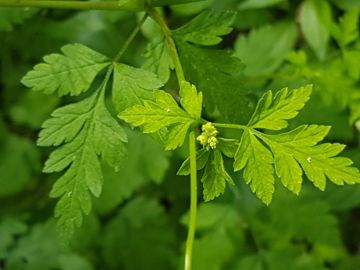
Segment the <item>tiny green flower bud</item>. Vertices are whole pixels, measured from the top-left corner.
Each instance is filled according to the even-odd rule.
[[[201,145],[205,146],[207,143],[208,139],[207,135],[203,134],[202,134],[198,136],[197,139],[200,143]]]
[[[216,137],[215,136],[211,136],[211,138],[210,136],[207,142],[211,149],[215,149],[217,145],[218,141]]]

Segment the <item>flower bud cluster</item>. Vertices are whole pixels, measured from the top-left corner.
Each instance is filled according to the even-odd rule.
[[[202,145],[208,150],[217,148],[216,147],[218,142],[218,139],[215,137],[218,135],[218,131],[217,130],[213,125],[213,124],[209,122],[203,125],[202,126],[202,131],[201,135],[198,136],[197,139],[200,143]]]

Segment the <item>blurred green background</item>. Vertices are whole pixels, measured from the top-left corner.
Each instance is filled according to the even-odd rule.
[[[94,207],[68,248],[60,247],[57,242],[53,214],[55,201],[47,196],[58,175],[46,175],[40,171],[51,149],[37,148],[36,139],[42,123],[56,107],[78,99],[70,97],[60,98],[30,91],[20,84],[21,77],[47,54],[59,51],[60,47],[68,43],[81,43],[110,57],[115,55],[141,17],[141,13],[110,11],[78,11],[22,8],[0,8],[0,269],[9,270],[88,270],[92,269],[151,270],[181,269],[183,257],[189,201],[189,179],[175,174],[187,154],[186,146],[174,153],[166,152],[157,142],[135,130],[127,129],[129,137],[129,157],[117,173],[104,165],[105,182],[103,193],[99,199],[93,199]],[[234,29],[214,51],[190,56],[180,53],[188,77],[205,94],[206,112],[209,119],[242,123],[246,122],[260,94],[270,89],[277,90],[285,86],[296,87],[312,82],[315,90],[310,102],[292,124],[325,124],[333,127],[327,140],[348,144],[345,155],[353,159],[358,168],[360,164],[360,77],[359,0],[211,0],[161,8],[171,28],[176,28],[206,9],[238,11]],[[253,195],[240,174],[233,174],[236,185],[228,188],[224,196],[209,203],[200,203],[198,223],[194,254],[194,270],[360,270],[360,185],[337,187],[329,182],[325,192],[318,191],[307,180],[299,197],[292,194],[279,185],[272,204],[267,208]],[[160,33],[154,22],[149,18],[122,61],[137,67],[146,64],[146,48]],[[230,53],[245,64],[245,69],[237,69],[235,63],[225,61]],[[166,89],[174,94],[176,85],[173,73]]]

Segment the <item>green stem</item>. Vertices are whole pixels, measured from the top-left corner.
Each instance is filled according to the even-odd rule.
[[[0,6],[11,7],[27,7],[44,8],[65,9],[88,10],[94,9],[101,10],[137,10],[137,8],[132,5],[124,5],[120,6],[118,1],[103,1],[99,2],[81,1],[61,1],[55,0],[57,1],[49,0],[0,0]]]
[[[192,270],[192,261],[193,247],[195,235],[196,228],[197,210],[197,177],[196,154],[196,143],[195,134],[192,130],[189,135],[190,168],[190,218],[188,228],[188,232],[186,244],[184,270]],[[176,73],[179,85],[180,86],[181,82],[185,80],[185,77],[181,63],[173,37],[171,32],[162,16],[152,7],[147,7],[147,11],[150,16],[158,23],[165,37],[168,48],[170,52],[171,57],[174,63]]]
[[[195,135],[193,131],[189,135],[189,141],[190,163],[190,215],[188,232],[186,244],[185,259],[185,270],[192,270],[192,254],[196,228],[197,212],[197,183],[196,148],[196,144]]]
[[[7,7],[29,7],[42,8],[65,9],[88,10],[94,9],[99,10],[110,10],[145,11],[145,0],[130,0],[108,1],[82,1],[60,0],[0,0],[0,6]],[[156,6],[162,6],[167,5],[166,1],[154,0],[150,1],[151,5]],[[194,0],[182,0],[178,3],[194,2]],[[195,2],[204,1],[202,0],[195,0]]]
[[[147,7],[147,11],[152,18],[158,23],[165,37],[170,54],[172,59],[174,63],[176,73],[179,84],[184,80],[185,80],[185,78],[183,70],[177,50],[171,31],[168,27],[165,21],[161,15],[152,7]]]
[[[113,62],[118,62],[125,52],[140,30],[142,26],[146,20],[148,16],[148,15],[146,12],[145,14],[140,21],[136,27],[131,33],[127,40],[126,40],[124,44],[114,59]]]
[[[237,129],[242,129],[242,130],[250,128],[248,126],[236,124],[219,123],[211,123],[216,127],[222,128]]]

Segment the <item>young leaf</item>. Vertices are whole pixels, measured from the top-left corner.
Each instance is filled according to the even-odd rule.
[[[290,91],[286,88],[281,90],[273,97],[272,91],[268,91],[259,101],[257,105],[256,109],[247,125],[253,128],[261,128],[273,130],[279,130],[288,126],[287,120],[294,118],[303,107],[308,100],[312,91],[312,85],[308,85],[298,89]]]
[[[82,222],[83,217],[82,213],[89,214],[91,207],[91,198],[90,193],[97,197],[101,194],[103,179],[99,157],[101,156],[110,165],[117,168],[125,155],[124,144],[127,140],[125,132],[117,122],[110,114],[105,106],[104,94],[108,81],[108,77],[96,92],[91,96],[77,103],[68,105],[57,110],[52,114],[52,118],[45,122],[39,136],[39,145],[44,146],[62,146],[54,151],[50,156],[45,165],[44,172],[58,172],[68,169],[55,184],[51,192],[51,197],[61,197],[56,207],[55,216],[59,218],[58,223],[58,227],[61,238],[66,244],[71,237],[76,226],[80,226]]]
[[[183,125],[193,121],[194,120],[187,112],[180,108],[176,101],[171,95],[161,90],[157,90],[159,91],[155,91],[155,100],[145,100],[142,105],[136,105],[127,109],[119,114],[119,117],[127,122],[131,123],[135,127],[141,126],[144,133],[152,133],[172,125]]]
[[[120,114],[119,117],[137,127],[139,126],[143,128],[143,133],[153,133],[165,128],[169,130],[165,144],[167,150],[175,149],[183,144],[188,130],[192,124],[200,119],[202,102],[202,93],[197,94],[195,87],[184,82],[184,87],[181,91],[181,102],[185,110],[182,109],[171,95],[161,90],[155,91],[155,100],[145,100],[142,105],[136,105],[127,109]]]
[[[142,104],[142,100],[146,99],[150,100],[154,98],[154,90],[159,88],[163,86],[163,83],[157,78],[155,74],[148,71],[142,69],[136,68],[123,64],[116,63],[114,67],[114,78],[112,96],[113,102],[117,111],[120,112],[124,110],[129,107],[133,106],[137,104]]]
[[[335,157],[343,150],[345,146],[337,143],[332,144],[327,143],[315,145],[326,136],[330,129],[329,127],[325,126],[309,125],[311,126],[302,126],[285,134],[275,135],[265,135],[264,140],[271,148],[275,154],[275,167],[280,169],[276,171],[282,180],[285,186],[296,193],[300,192],[301,184],[301,175],[299,163],[311,182],[312,181],[317,188],[324,190],[326,185],[326,177],[334,183],[338,185],[348,184],[352,184],[360,182],[360,174],[357,168],[351,167],[352,163],[350,159],[343,157]],[[298,175],[294,178],[289,177],[292,176],[283,169],[296,171]]]
[[[210,152],[210,159],[205,166],[204,173],[201,180],[204,188],[203,192],[204,200],[206,201],[210,201],[224,193],[227,181],[231,184],[234,184],[232,179],[226,171],[224,167],[222,155],[219,150],[216,149]]]
[[[306,125],[283,134],[269,135],[259,132],[254,128],[261,128],[273,130],[278,130],[287,127],[287,120],[295,117],[308,99],[311,92],[311,85],[290,91],[286,89],[281,90],[273,97],[271,91],[266,92],[259,101],[256,109],[248,125],[244,130],[239,147],[235,154],[234,171],[245,169],[244,176],[247,183],[251,183],[251,188],[264,203],[270,204],[274,190],[274,166],[277,175],[281,180],[284,186],[298,195],[301,189],[303,170],[309,179],[319,189],[324,190],[326,185],[326,177],[338,185],[360,183],[360,173],[357,168],[351,167],[352,163],[350,159],[336,156],[344,149],[344,145],[326,143],[317,145],[327,134],[330,128],[326,126]],[[268,145],[269,149],[262,144]]]
[[[62,54],[52,54],[44,57],[44,63],[41,63],[35,66],[33,70],[28,72],[22,80],[23,84],[35,91],[41,91],[48,95],[57,92],[58,96],[69,95],[76,96],[87,90],[99,72],[110,64],[110,60],[105,56],[81,44],[69,44],[61,48]]]
[[[221,42],[222,38],[220,36],[228,34],[233,30],[231,26],[236,16],[236,12],[226,11],[220,11],[211,10],[203,12],[187,24],[173,31],[174,37],[180,39],[185,42],[189,42],[197,44],[206,46],[215,45]]]
[[[239,147],[236,153],[235,152],[234,170],[238,171],[244,168],[244,176],[245,180],[250,186],[252,191],[266,204],[270,204],[274,190],[274,170],[273,166],[274,160],[271,152],[257,139],[253,133],[248,130],[245,130],[242,137]]]
[[[199,94],[197,91],[196,87],[188,82],[184,81],[182,81],[180,87],[180,93],[181,99],[180,101],[182,106],[189,114],[190,115],[196,119],[200,119],[201,118],[202,106],[203,97],[201,91]]]

